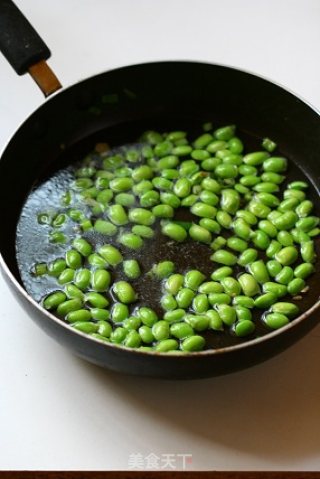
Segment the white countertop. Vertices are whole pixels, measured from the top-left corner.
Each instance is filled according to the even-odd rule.
[[[38,329],[14,299],[1,277],[0,282],[1,321],[0,348],[0,469],[86,469],[97,470],[128,469],[137,465],[169,469],[165,455],[170,454],[171,467],[183,469],[183,454],[192,455],[191,459],[186,457],[186,469],[213,470],[320,470],[320,325],[289,350],[261,365],[227,376],[205,380],[176,382],[124,376],[103,370],[73,356]],[[20,0],[16,2],[38,30],[54,53],[50,64],[65,86],[101,71],[127,64],[166,59],[189,59],[227,64],[262,74],[296,92],[320,109],[320,64],[318,52],[320,41],[320,0],[159,0],[58,0],[51,2],[36,0]],[[0,61],[0,144],[2,148],[24,118],[45,101],[29,77],[17,77],[1,56]]]

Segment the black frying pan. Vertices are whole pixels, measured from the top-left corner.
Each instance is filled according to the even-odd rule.
[[[197,378],[222,374],[247,367],[265,360],[283,350],[308,332],[319,322],[318,278],[315,274],[311,286],[314,304],[303,314],[285,327],[260,338],[234,346],[185,355],[158,354],[120,348],[91,338],[73,329],[42,308],[26,293],[19,276],[15,252],[16,226],[23,203],[36,179],[60,163],[66,153],[74,154],[79,146],[92,144],[112,132],[116,132],[117,140],[133,140],[145,127],[164,129],[199,124],[210,119],[218,125],[236,123],[242,131],[248,133],[254,138],[268,136],[277,140],[280,151],[301,169],[314,185],[317,191],[320,185],[320,116],[314,109],[286,90],[264,79],[242,71],[217,65],[188,62],[162,62],[130,66],[107,72],[85,80],[57,94],[46,102],[24,122],[5,148],[0,163],[0,216],[6,227],[0,230],[0,260],[3,274],[13,293],[37,324],[58,341],[85,359],[111,369],[133,374],[172,378]],[[47,96],[60,88],[60,84],[43,60],[50,56],[50,52],[17,8],[8,0],[0,0],[0,48],[19,75],[29,71]],[[102,100],[110,95],[118,101],[109,103]],[[319,203],[318,193],[314,192],[314,200]]]

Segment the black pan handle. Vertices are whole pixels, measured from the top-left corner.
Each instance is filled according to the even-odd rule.
[[[51,56],[51,52],[44,42],[29,22],[15,4],[10,0],[0,0],[0,50],[19,76],[28,72],[38,84],[46,97],[61,87],[60,83],[45,61]]]

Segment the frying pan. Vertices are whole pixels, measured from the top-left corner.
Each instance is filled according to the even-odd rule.
[[[0,216],[5,227],[0,230],[0,261],[2,273],[12,292],[32,318],[45,332],[78,355],[94,363],[113,370],[139,375],[172,378],[198,378],[224,374],[256,364],[284,350],[312,329],[319,321],[319,302],[317,295],[316,274],[311,287],[315,293],[313,306],[285,327],[259,338],[232,346],[185,355],[150,353],[118,347],[91,338],[75,330],[45,310],[27,294],[20,279],[15,252],[16,227],[23,204],[31,188],[44,172],[58,166],[66,152],[71,154],[80,145],[91,144],[116,130],[119,139],[133,139],[145,128],[164,128],[198,124],[211,118],[217,125],[235,123],[243,131],[257,138],[267,136],[276,140],[280,151],[301,169],[318,192],[320,184],[320,118],[318,112],[291,93],[269,81],[243,71],[219,65],[178,61],[140,64],[121,68],[96,75],[59,92],[49,99],[26,120],[10,140],[3,153],[0,163]],[[45,61],[51,52],[14,4],[8,0],[0,0],[0,48],[18,74],[30,73],[47,96],[62,87]],[[113,102],[106,102],[105,98],[114,98]],[[314,201],[319,203],[317,192]]]

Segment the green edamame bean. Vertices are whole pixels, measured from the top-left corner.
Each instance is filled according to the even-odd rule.
[[[108,265],[107,261],[98,254],[96,253],[92,253],[94,254],[89,255],[88,260],[89,264],[97,268],[100,268],[105,269]]]
[[[170,192],[162,192],[160,195],[160,199],[163,204],[166,204],[170,206],[175,209],[179,207],[181,203],[181,201],[174,193]]]
[[[96,332],[98,328],[99,327],[95,324],[87,321],[83,321],[79,320],[81,321],[72,322],[72,327],[77,330],[87,334],[91,334]],[[72,314],[70,312],[68,316]]]
[[[168,277],[165,284],[165,288],[167,292],[173,295],[176,295],[183,285],[184,279],[183,275],[179,274],[173,274]]]
[[[255,175],[245,175],[240,178],[240,181],[241,185],[248,187],[251,187],[256,185],[261,182],[261,178]]]
[[[53,293],[50,293],[43,301],[43,305],[45,309],[49,310],[56,309],[60,304],[65,302],[66,298],[67,298],[65,293],[61,291],[57,291]]]
[[[154,233],[153,229],[147,226],[141,225],[134,225],[132,228],[132,233],[143,238],[151,239],[154,235]]]
[[[184,285],[185,287],[193,290],[196,291],[203,282],[204,281],[206,277],[204,274],[197,270],[191,270],[186,273],[186,274],[184,278]]]
[[[299,218],[303,218],[309,216],[309,215],[313,209],[313,203],[309,200],[303,200],[297,207],[295,211],[299,217]]]
[[[231,277],[226,277],[221,280],[221,284],[223,288],[225,293],[232,297],[232,296],[236,296],[240,294],[241,292],[241,287],[239,283],[235,278]]]
[[[221,164],[216,167],[214,171],[216,176],[222,179],[227,179],[236,178],[238,174],[238,168],[236,165],[228,164]]]
[[[75,298],[73,299],[67,300],[59,304],[57,308],[57,314],[62,317],[64,317],[71,312],[74,311],[80,310],[82,306],[82,302],[80,298]]]
[[[92,308],[90,311],[93,319],[98,321],[101,322],[106,322],[110,317],[110,313],[108,310],[101,308]],[[105,335],[100,332],[99,334]]]
[[[143,193],[140,197],[140,203],[141,207],[146,208],[152,207],[157,206],[160,200],[160,193],[154,190],[150,190]]]
[[[210,244],[211,250],[212,248],[215,252],[216,251],[220,249],[224,246],[225,246],[227,241],[224,237],[220,236],[217,236],[214,241]]]
[[[181,198],[185,198],[186,197],[190,194],[191,190],[191,185],[192,187],[190,180],[187,178],[181,178],[176,181],[174,185],[173,190],[177,197]]]
[[[278,198],[274,195],[268,192],[260,192],[256,194],[255,194],[254,198],[259,202],[268,207],[276,207],[278,206],[280,202]]]
[[[141,319],[137,317],[133,316],[129,316],[123,320],[122,326],[126,329],[131,330],[136,330],[140,327],[141,323]]]
[[[268,220],[260,220],[258,224],[259,229],[269,236],[270,238],[274,238],[277,236],[278,232],[277,228]]]
[[[71,299],[78,298],[82,300],[84,298],[84,294],[78,287],[73,284],[67,284],[65,287],[65,292],[68,299]]]
[[[155,217],[166,218],[172,218],[174,215],[174,211],[173,207],[167,204],[160,204],[158,205],[157,205],[152,208],[152,212]]]
[[[199,226],[206,229],[207,230],[212,233],[219,234],[221,231],[221,227],[218,222],[212,219],[208,218],[201,218],[201,220],[199,222]]]
[[[296,261],[298,257],[298,253],[297,249],[293,246],[289,246],[282,248],[280,251],[275,254],[275,259],[281,264],[285,266],[291,265],[292,264]]]
[[[209,319],[209,329],[211,329],[215,331],[223,331],[224,327],[224,324],[219,315],[217,311],[213,310],[208,310],[206,313],[206,315]]]
[[[122,263],[123,259],[122,255],[118,249],[113,246],[109,244],[104,244],[106,245],[101,246],[98,251],[99,253],[107,262],[109,264],[112,266],[118,265],[121,261]]]
[[[264,151],[257,151],[259,152],[254,152],[247,154],[243,157],[243,162],[248,165],[252,166],[256,166],[260,165],[266,160],[270,157],[269,153]]]
[[[295,198],[289,198],[284,200],[279,204],[278,209],[281,212],[291,211],[295,209],[299,204],[299,200]]]
[[[78,310],[72,311],[68,313],[65,319],[70,323],[81,322],[85,322],[90,321],[91,317],[91,312],[88,310],[84,309],[80,309]]]
[[[294,241],[293,238],[292,234],[291,234],[287,231],[279,231],[279,233],[277,235],[277,241],[283,246],[293,246]]]
[[[98,292],[106,291],[110,285],[111,281],[111,276],[109,271],[103,269],[99,269],[95,271],[94,271],[91,276],[91,283],[92,289]]]
[[[269,273],[273,278],[277,276],[278,273],[282,270],[282,266],[278,261],[274,260],[271,260],[266,263],[266,266]]]
[[[223,293],[223,287],[219,282],[209,281],[201,284],[198,289],[198,292],[202,294],[202,293],[206,294],[215,293]]]
[[[84,299],[85,303],[88,303],[95,308],[97,308],[101,309],[105,308],[109,305],[109,301],[106,297],[99,293],[95,292],[89,292],[85,294]]]
[[[234,236],[235,237],[232,237],[228,238],[227,242],[227,246],[231,249],[232,249],[238,252],[244,252],[248,247],[248,243],[242,239]]]
[[[176,309],[178,305],[173,295],[169,294],[166,294],[162,296],[160,302],[162,308],[167,311]]]
[[[193,330],[198,331],[203,331],[209,328],[209,317],[200,314],[196,315],[190,314],[186,314],[184,318],[184,321],[191,326]]]
[[[284,266],[280,272],[279,272],[275,278],[275,281],[281,284],[286,285],[293,279],[294,273],[291,267],[289,266]]]
[[[97,324],[98,328],[97,333],[105,338],[109,338],[112,332],[112,328],[110,323],[104,320],[99,320]]]
[[[63,284],[70,283],[73,279],[76,271],[70,268],[66,268],[59,276],[58,278],[58,282],[61,286]]]
[[[277,295],[273,293],[269,292],[261,295],[255,298],[254,302],[254,306],[261,309],[265,309],[271,306],[277,299]]]
[[[307,241],[301,245],[300,250],[302,259],[307,263],[314,263],[316,259],[316,254],[314,248],[314,244],[312,240],[311,241]]]
[[[209,158],[210,158],[210,153],[207,151],[203,149],[195,149],[191,152],[191,156],[194,160],[201,161],[205,160]]]
[[[74,283],[76,287],[82,290],[84,290],[89,287],[89,285],[91,281],[91,271],[88,269],[84,268],[76,272],[74,279]]]
[[[153,265],[152,269],[152,273],[160,279],[163,279],[169,276],[174,272],[175,266],[173,262],[171,261],[163,261]]]
[[[126,212],[122,205],[118,204],[114,204],[114,205],[109,206],[107,212],[109,218],[111,222],[118,226],[122,226],[128,223],[128,217]]]
[[[272,293],[274,294],[279,298],[286,295],[287,291],[287,286],[284,284],[280,284],[273,282],[268,282],[263,285],[263,292],[266,293]]]
[[[271,307],[271,311],[274,313],[280,313],[286,316],[291,319],[299,314],[299,308],[295,304],[287,302],[275,302]]]
[[[198,195],[192,194],[182,199],[181,204],[181,206],[187,207],[191,207],[198,199]]]
[[[152,343],[155,339],[153,334],[151,328],[145,325],[142,325],[139,329],[138,331],[143,342],[147,344],[148,344]]]
[[[251,335],[255,330],[255,325],[251,320],[247,320],[245,319],[235,324],[234,331],[236,336],[241,337],[245,337]]]
[[[134,259],[130,259],[132,260],[125,260],[123,263],[123,269],[126,276],[130,279],[136,279],[140,277],[141,275],[141,270],[138,261]]]
[[[267,250],[270,244],[270,239],[268,235],[261,230],[258,230],[254,232],[252,236],[252,240],[255,246],[260,249],[263,250]]]
[[[267,257],[272,258],[276,255],[275,254],[279,252],[282,248],[281,244],[277,241],[276,240],[272,240],[269,245],[266,251],[266,253]]]
[[[203,350],[203,349],[205,345],[205,339],[201,336],[197,335],[193,335],[185,339],[184,340],[181,345],[181,349],[186,352],[195,352]]]
[[[83,256],[85,257],[89,256],[92,252],[92,247],[90,243],[84,239],[82,238],[76,238],[73,242],[72,244],[75,249]]]
[[[179,345],[177,341],[173,339],[167,339],[160,341],[156,346],[156,348],[155,348],[157,352],[166,352],[175,351],[178,349]]]
[[[271,157],[263,161],[263,167],[264,171],[269,172],[280,173],[286,170],[287,168],[287,162],[286,158],[282,157]]]
[[[211,260],[224,265],[229,266],[235,265],[237,261],[237,257],[233,254],[223,249],[222,249],[215,251],[215,252],[210,258]]]
[[[267,268],[265,264],[262,260],[257,260],[259,261],[255,261],[250,264],[249,269],[251,274],[255,279],[258,283],[264,283],[270,280],[269,274]]]
[[[186,314],[184,309],[180,308],[177,309],[168,311],[166,311],[163,317],[164,320],[169,322],[170,323],[178,322],[182,320]]]
[[[169,337],[170,331],[170,327],[168,322],[164,320],[160,320],[155,323],[152,327],[152,333],[155,339],[159,341],[170,338]]]
[[[228,146],[231,152],[235,154],[241,154],[244,148],[242,141],[238,138],[236,137],[232,137],[228,142]]]
[[[305,279],[312,274],[315,270],[315,268],[313,264],[306,262],[304,263],[302,263],[295,268],[294,271],[294,275],[296,278]]]
[[[205,218],[214,218],[216,214],[217,210],[214,206],[211,206],[207,204],[199,202],[197,202],[190,208],[191,213],[197,216]]]
[[[126,207],[129,207],[134,205],[136,200],[134,195],[127,193],[120,193],[115,196],[115,203],[119,204]]]
[[[241,266],[247,266],[257,260],[258,254],[257,250],[256,250],[252,248],[248,248],[247,250],[243,251],[243,252],[239,257],[237,263]]]
[[[243,219],[248,225],[252,226],[256,225],[258,221],[257,218],[254,213],[251,212],[247,210],[238,210],[235,217]]]
[[[209,304],[208,299],[206,294],[197,294],[194,298],[192,303],[192,307],[193,311],[197,314],[201,314],[206,312],[208,310],[209,306]]]
[[[291,182],[288,186],[289,189],[294,189],[301,190],[308,189],[309,186],[308,183],[307,183],[303,181],[293,181],[295,182]]]
[[[211,279],[215,281],[220,281],[224,278],[232,275],[233,271],[231,267],[227,266],[222,266],[224,267],[217,268],[211,275]]]
[[[266,182],[270,182],[278,184],[280,184],[285,180],[285,176],[274,172],[264,172],[261,176],[262,181]]]
[[[192,224],[189,230],[189,234],[192,239],[199,242],[204,243],[211,243],[212,239],[212,236],[209,230],[202,226],[196,224]]]
[[[306,282],[301,278],[295,278],[289,282],[287,287],[288,291],[289,294],[294,295],[298,294],[299,293],[305,288],[306,284]]]
[[[219,182],[213,178],[207,177],[203,179],[201,183],[202,188],[207,190],[211,191],[216,194],[219,194],[221,190],[221,186]]]
[[[122,327],[118,327],[114,329],[110,336],[110,340],[114,343],[119,344],[123,342],[125,338],[129,333],[129,331]]]
[[[153,171],[151,167],[147,165],[141,165],[133,170],[132,173],[132,178],[135,182],[139,182],[143,180],[147,180],[153,177]]]
[[[251,229],[245,220],[241,218],[239,218],[234,221],[233,225],[233,229],[236,235],[242,239],[245,240],[249,240],[252,235],[253,234]]]
[[[308,216],[298,220],[296,223],[296,227],[306,233],[318,226],[319,222],[319,218],[318,218],[314,216]]]
[[[170,334],[176,338],[181,339],[179,340],[184,339],[193,335],[194,335],[194,331],[190,324],[183,322],[177,322],[179,323],[175,323],[170,326]]]
[[[270,313],[265,316],[264,321],[271,329],[278,329],[284,326],[289,323],[289,319],[284,315],[279,313]]]
[[[222,210],[225,211],[230,214],[235,214],[239,208],[240,204],[240,197],[239,193],[234,190],[228,188],[222,190],[221,197],[220,205]]]
[[[113,292],[122,304],[123,303],[128,304],[136,301],[137,299],[137,295],[134,290],[130,283],[129,283],[125,281],[119,281],[113,284]]]
[[[127,305],[120,302],[117,302],[113,304],[111,311],[111,317],[113,322],[116,323],[122,323],[125,319],[129,317],[129,310]]]
[[[168,222],[162,226],[161,232],[165,235],[178,242],[182,242],[183,241],[187,238],[187,234],[186,230],[182,227],[174,223],[170,222]]]
[[[274,151],[276,149],[277,145],[275,142],[268,138],[264,138],[262,142],[262,147],[270,153]]]
[[[130,348],[138,348],[141,344],[141,338],[138,332],[134,330],[130,330],[126,336],[123,342],[123,345]]]
[[[289,189],[284,191],[283,196],[286,199],[291,198],[295,198],[299,200],[301,203],[306,197],[306,196],[305,192],[293,189]]]
[[[211,206],[216,206],[219,202],[219,198],[216,194],[209,190],[203,189],[200,194],[200,199],[202,202]]]
[[[250,297],[240,295],[233,298],[233,305],[248,308],[250,309],[254,307],[254,299]]]
[[[216,307],[218,313],[223,323],[227,326],[231,326],[236,320],[237,319],[236,312],[235,308],[227,304],[218,304]]]
[[[176,296],[176,300],[179,308],[181,308],[185,309],[189,307],[195,295],[194,291],[188,288],[183,288],[181,289],[180,289]]]
[[[153,224],[155,220],[155,216],[148,210],[143,208],[134,208],[130,210],[128,216],[130,221],[134,223],[140,224],[145,226],[149,226]]]
[[[267,206],[259,201],[255,200],[251,200],[248,205],[248,210],[255,216],[262,219],[265,219],[271,211],[271,209]]]
[[[141,248],[143,245],[143,239],[139,236],[133,233],[124,233],[119,237],[118,241],[124,246],[130,249],[136,250]]]
[[[215,306],[218,304],[230,304],[231,302],[231,296],[225,293],[210,293],[208,296],[209,303],[213,306]]]
[[[151,328],[158,320],[158,317],[156,313],[151,308],[145,307],[140,307],[137,312],[136,314],[141,320],[143,324]]]
[[[66,264],[69,268],[73,269],[77,269],[80,267],[81,267],[82,262],[82,258],[79,252],[75,250],[71,249],[66,252],[65,257]],[[49,269],[49,273],[50,275],[50,271]]]
[[[99,233],[104,234],[108,236],[114,236],[117,232],[117,227],[112,223],[108,221],[106,221],[102,219],[97,219],[94,224],[94,229]]]
[[[296,213],[292,211],[287,211],[284,213],[279,217],[274,219],[272,222],[278,230],[288,230],[294,227],[298,219],[298,217]]]
[[[291,230],[291,234],[295,243],[301,244],[310,240],[310,236],[308,231],[308,234],[296,228],[295,228]]]
[[[275,193],[279,191],[279,187],[277,184],[270,182],[263,182],[263,181],[253,186],[253,190],[259,193],[263,193],[267,195],[266,198],[268,198],[270,194]],[[271,206],[277,206],[279,203],[279,199],[273,195],[271,195],[270,198],[273,197],[273,202],[277,203]],[[263,195],[262,197],[260,196],[259,198],[263,198]]]
[[[238,280],[245,295],[251,297],[256,295],[260,293],[260,288],[258,283],[254,277],[251,274],[247,273],[242,273],[238,278]]]

